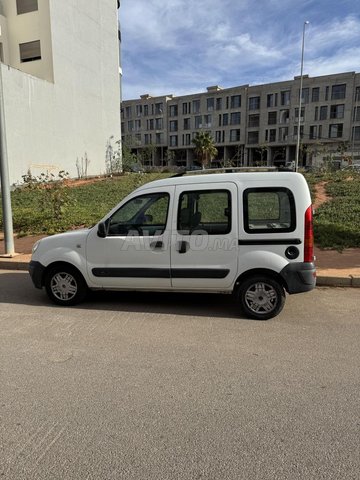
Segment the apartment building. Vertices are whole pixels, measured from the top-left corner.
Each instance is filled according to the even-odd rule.
[[[360,162],[360,74],[352,72],[338,74],[315,77],[304,75],[300,113],[300,76],[288,81],[252,86],[246,85],[223,89],[218,86],[208,87],[206,92],[178,97],[171,95],[153,98],[149,94],[141,96],[139,100],[129,100],[122,102],[122,122],[123,142],[131,148],[133,152],[143,157],[145,165],[168,165],[192,167],[196,162],[192,140],[198,131],[206,131],[211,134],[219,153],[213,165],[259,165],[280,166],[295,160],[298,129],[300,116],[300,166],[317,164],[328,158],[339,165],[345,155]]]
[[[68,171],[72,177],[105,173],[108,167],[107,163],[106,148],[111,139],[119,140],[121,136],[119,108],[120,102],[120,58],[118,18],[119,1],[110,0],[0,0],[0,93],[3,99],[2,125],[8,158],[10,183],[19,183],[30,170],[32,176],[50,172],[55,175],[61,170]]]

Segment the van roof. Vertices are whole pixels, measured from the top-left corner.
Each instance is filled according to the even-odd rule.
[[[293,183],[306,182],[302,174],[294,172],[284,171],[285,172],[273,171],[263,171],[259,172],[249,171],[241,171],[243,172],[227,173],[214,173],[210,174],[206,173],[200,174],[192,174],[180,176],[177,175],[163,179],[150,182],[138,188],[139,191],[147,188],[194,184],[230,182],[238,183],[255,182],[263,183],[268,182],[272,184],[277,180],[283,185],[287,183]]]

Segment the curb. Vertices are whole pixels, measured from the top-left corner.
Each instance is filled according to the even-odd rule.
[[[316,286],[323,287],[321,286],[338,287],[345,287],[360,288],[360,275],[337,276],[321,275],[321,273],[317,275],[316,282]],[[0,270],[13,270],[28,271],[29,261],[25,260],[15,260],[17,259],[10,260],[4,259],[0,259]]]

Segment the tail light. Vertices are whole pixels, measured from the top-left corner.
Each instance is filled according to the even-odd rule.
[[[307,209],[305,213],[304,239],[304,262],[314,262],[314,242],[313,227],[312,204]]]

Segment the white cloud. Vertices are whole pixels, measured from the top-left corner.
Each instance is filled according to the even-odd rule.
[[[209,85],[216,84],[227,86],[261,83],[288,79],[299,73],[303,21],[307,19],[311,22],[306,31],[305,70],[311,76],[358,69],[360,30],[360,18],[353,1],[342,0],[340,8],[338,3],[321,0],[304,0],[300,2],[292,0],[195,0],[122,0],[120,12],[123,43],[124,98],[131,98],[147,92],[159,95],[173,93],[177,95],[202,91]]]

